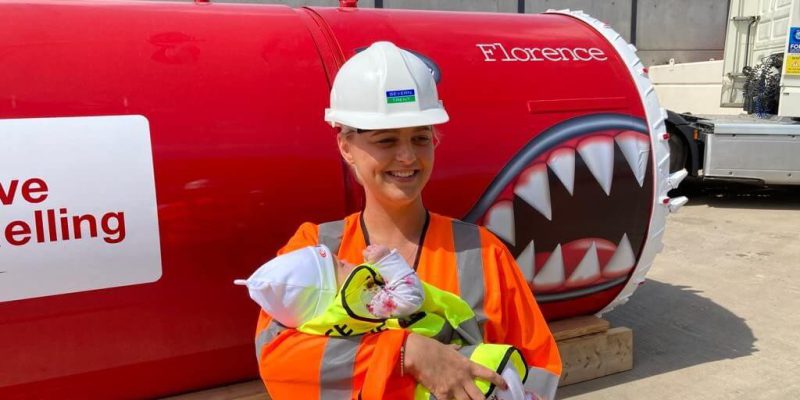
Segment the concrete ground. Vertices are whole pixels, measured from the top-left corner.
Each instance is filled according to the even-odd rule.
[[[645,284],[639,288],[629,302],[604,316],[614,326],[629,326],[634,332],[634,370],[564,387],[559,390],[559,399],[635,399],[658,398],[689,399],[800,399],[800,189],[780,191],[740,191],[723,194],[696,194],[680,212],[669,217],[664,250],[656,259]]]

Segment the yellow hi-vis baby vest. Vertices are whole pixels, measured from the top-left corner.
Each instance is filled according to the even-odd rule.
[[[495,371],[499,374],[508,366],[515,369],[523,384],[527,378],[528,368],[521,352],[513,346],[502,344],[483,344],[481,331],[474,313],[468,304],[458,296],[423,282],[424,301],[419,311],[406,318],[379,319],[367,311],[367,305],[371,298],[371,287],[385,284],[376,267],[370,264],[363,264],[356,267],[350,274],[325,312],[297,327],[298,331],[310,334],[332,336],[348,336],[378,332],[389,329],[407,329],[411,332],[430,337],[447,344],[454,343],[462,346],[459,351],[472,361]],[[489,382],[475,379],[475,384],[488,399],[494,392],[495,386]],[[431,399],[429,390],[417,384],[414,400]]]

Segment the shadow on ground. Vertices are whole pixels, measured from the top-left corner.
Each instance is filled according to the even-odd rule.
[[[736,184],[703,184],[693,183],[686,186],[682,185],[679,191],[670,192],[670,196],[686,195],[690,200],[687,206],[705,205],[712,207],[776,210],[800,210],[800,187],[773,187],[765,188]]]
[[[634,370],[560,388],[558,398],[563,399],[605,388],[709,362],[747,356],[757,351],[754,345],[756,339],[744,320],[705,297],[698,291],[682,286],[676,286],[648,279],[628,303],[603,316],[614,326],[624,326],[632,329],[634,337]]]

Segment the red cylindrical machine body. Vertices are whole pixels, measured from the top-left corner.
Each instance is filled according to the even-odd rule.
[[[272,256],[302,222],[336,220],[362,207],[361,192],[340,160],[332,128],[322,120],[334,75],[344,60],[376,41],[387,40],[424,57],[437,77],[439,94],[452,120],[438,128],[443,139],[436,151],[436,168],[423,196],[432,211],[491,225],[498,230],[519,262],[528,262],[530,282],[549,320],[597,312],[610,304],[636,274],[633,266],[608,276],[576,276],[592,246],[601,266],[611,262],[623,233],[637,261],[649,256],[647,246],[658,195],[657,154],[648,146],[638,183],[619,138],[625,131],[654,146],[660,141],[631,65],[597,28],[573,16],[557,14],[527,15],[401,11],[350,8],[334,9],[235,4],[122,2],[0,2],[0,119],[142,115],[149,125],[157,210],[162,275],[154,282],[0,302],[0,398],[134,398],[162,396],[256,377],[253,338],[258,308],[232,280],[245,277]],[[600,115],[621,116],[645,128],[594,125],[592,134],[557,137],[526,156],[521,153],[537,143],[535,138],[565,122]],[[596,147],[582,144],[584,137],[612,144],[613,186],[608,194],[589,159]],[[535,200],[519,202],[531,194],[524,182],[544,170],[551,198],[549,211]],[[541,291],[533,280],[557,251],[561,253],[563,279],[542,278]],[[574,157],[573,187],[554,172],[559,148]],[[14,167],[0,162],[0,180],[7,192]],[[11,246],[0,244],[0,266],[16,262],[5,251]],[[25,158],[30,164],[55,162],[30,152]],[[75,186],[92,184],[75,178]],[[624,224],[621,232],[605,232]]]

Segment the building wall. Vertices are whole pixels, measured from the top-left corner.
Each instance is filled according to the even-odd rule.
[[[581,10],[591,16],[608,24],[623,36],[627,41],[631,42],[632,14],[632,9],[634,0],[530,0],[525,0],[525,13],[538,13],[553,9],[559,10],[564,9],[577,10]]]
[[[723,53],[729,4],[729,0],[671,0],[667,1],[653,0],[638,0],[636,43],[640,57],[646,65],[666,64],[673,57],[677,63],[701,61],[706,61],[712,58],[718,60],[723,59]]]
[[[560,9],[565,8],[582,10],[596,18],[609,24],[627,40],[635,44],[639,51],[639,56],[645,65],[667,64],[672,57],[677,63],[722,59],[729,0],[602,0],[526,0],[525,12],[543,12],[550,8]]]

